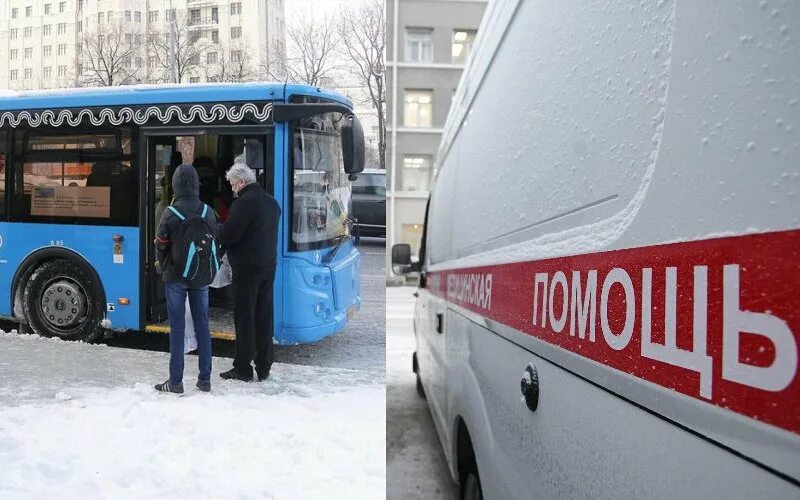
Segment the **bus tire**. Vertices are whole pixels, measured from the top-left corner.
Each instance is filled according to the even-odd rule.
[[[103,330],[101,326],[103,315],[99,289],[100,284],[84,269],[71,259],[56,259],[44,263],[33,272],[25,286],[23,294],[23,310],[32,331],[41,336],[89,342],[96,342],[103,338]]]

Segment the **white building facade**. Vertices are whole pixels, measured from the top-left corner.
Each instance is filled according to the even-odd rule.
[[[102,33],[117,30],[139,49],[124,62],[135,79],[125,83],[157,83],[165,81],[148,50],[148,34],[168,31],[173,19],[182,20],[190,38],[203,46],[200,62],[182,81],[190,83],[214,80],[214,65],[240,57],[246,57],[254,78],[260,77],[260,64],[272,54],[280,53],[285,45],[284,0],[0,0],[0,88],[15,90],[72,87],[86,84],[87,60],[81,45],[88,33]]]

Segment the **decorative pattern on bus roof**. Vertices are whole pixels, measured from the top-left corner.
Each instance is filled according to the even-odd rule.
[[[187,108],[176,105],[165,107],[154,106],[138,108],[125,107],[119,108],[104,107],[106,108],[65,109],[58,111],[46,110],[39,112],[22,111],[18,112],[5,112],[0,115],[0,128],[8,123],[14,128],[24,124],[33,127],[47,126],[58,127],[67,124],[74,127],[78,126],[87,118],[94,126],[111,125],[118,126],[124,123],[146,124],[152,120],[157,120],[165,124],[177,120],[184,124],[200,121],[207,124],[223,120],[235,123],[241,122],[248,116],[260,122],[268,121],[271,117],[273,108],[271,103],[260,105],[248,103],[240,105],[230,105],[218,104],[208,107],[201,105],[193,105]]]

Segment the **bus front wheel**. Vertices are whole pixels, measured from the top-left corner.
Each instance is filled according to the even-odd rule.
[[[33,332],[42,336],[57,337],[67,340],[80,340],[88,342],[94,342],[102,338],[103,332],[101,325],[102,315],[98,286],[87,272],[80,266],[68,259],[56,259],[43,264],[32,273],[24,289],[23,300],[24,313]]]

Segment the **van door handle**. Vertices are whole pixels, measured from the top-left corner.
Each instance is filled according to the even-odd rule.
[[[531,363],[526,368],[520,383],[520,386],[526,405],[530,411],[534,412],[538,409],[539,395],[539,382],[537,370]]]
[[[436,318],[436,330],[439,334],[443,333],[443,314],[441,313],[437,313]]]

